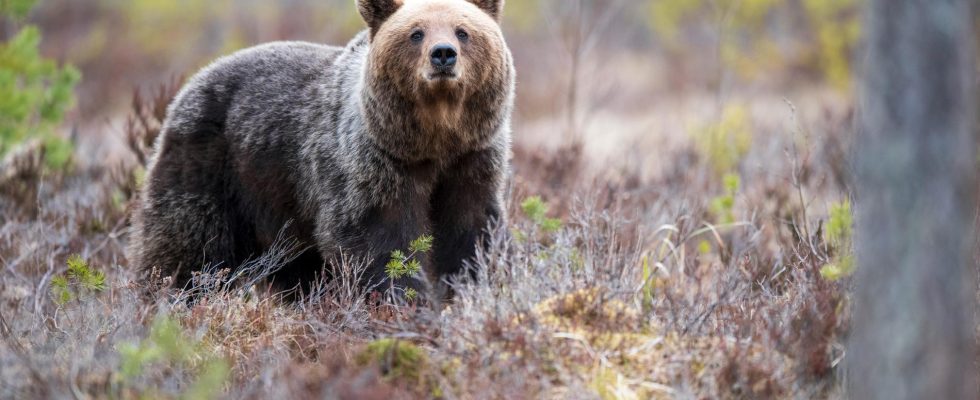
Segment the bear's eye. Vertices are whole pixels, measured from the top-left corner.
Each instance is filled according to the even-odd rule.
[[[462,29],[458,29],[456,32],[456,36],[461,40],[464,41],[468,39],[469,35],[466,31]]]
[[[419,30],[415,31],[411,34],[411,40],[414,42],[421,42],[424,37],[424,33],[422,31]]]

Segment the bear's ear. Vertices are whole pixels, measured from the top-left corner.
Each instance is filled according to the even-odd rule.
[[[495,20],[499,21],[503,15],[503,11],[505,0],[468,0],[472,3],[476,5],[492,16]]]
[[[400,8],[402,4],[402,0],[356,0],[358,11],[371,30],[372,36],[385,21]]]

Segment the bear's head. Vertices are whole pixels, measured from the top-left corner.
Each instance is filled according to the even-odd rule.
[[[470,131],[478,125],[489,126],[501,122],[498,114],[509,112],[514,76],[511,57],[499,25],[505,0],[357,0],[358,9],[369,28],[370,47],[364,72],[366,95],[384,103],[385,108],[398,113],[414,115],[412,120],[398,121],[400,116],[391,115],[384,125],[416,125],[431,140],[438,139],[440,131],[458,136],[453,138],[457,147],[466,143],[458,143],[460,131]],[[441,143],[427,143],[432,147]]]

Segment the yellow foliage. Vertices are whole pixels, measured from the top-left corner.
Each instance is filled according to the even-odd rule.
[[[370,343],[356,357],[358,364],[367,365],[374,363],[384,366],[386,378],[395,379],[403,379],[421,384],[423,380],[422,372],[429,362],[425,350],[410,342],[389,338],[375,340]]]
[[[784,64],[782,55],[775,43],[761,34],[759,37],[753,40],[747,45],[740,45],[736,40],[726,40],[722,42],[721,56],[724,65],[730,68],[740,77],[749,79],[754,78],[766,71],[770,71]]]
[[[719,177],[735,169],[751,148],[753,133],[749,113],[746,107],[735,104],[726,106],[717,122],[701,128],[694,131],[695,142],[700,153],[712,166]]]
[[[660,0],[651,2],[650,11],[650,16],[652,29],[667,43],[673,43],[679,30],[682,20],[702,7],[702,0]]]
[[[612,369],[600,367],[596,372],[591,385],[596,392],[601,400],[631,400],[640,398],[636,392],[630,388],[623,375]]]
[[[727,0],[721,2],[730,7],[735,7],[738,24],[745,25],[752,25],[757,26],[761,24],[770,11],[785,0]]]
[[[860,38],[860,27],[859,20],[855,11],[855,0],[804,0],[803,4],[810,19],[811,24],[816,31],[817,47],[814,51],[819,61],[821,68],[829,82],[839,89],[844,90],[849,89],[851,81],[851,70],[850,53],[851,49]]]
[[[274,31],[281,21],[298,18],[306,21],[312,26],[330,27],[351,36],[366,27],[352,1],[333,1],[309,4],[306,13],[290,17],[286,14],[298,12],[293,4],[279,2],[242,2],[234,0],[215,0],[209,1],[187,0],[116,0],[127,25],[126,31],[131,41],[140,45],[140,53],[159,56],[162,60],[177,54],[193,54],[187,49],[177,50],[182,47],[193,46],[208,53],[201,62],[212,60],[214,55],[231,53],[236,50],[256,44],[255,39],[275,35]],[[189,29],[175,29],[175,27],[188,27]]]
[[[216,13],[220,10],[230,7],[230,0],[199,1],[195,0],[131,0],[122,3],[125,16],[130,27],[136,43],[140,43],[146,53],[169,53],[175,43],[191,43],[199,39],[200,33],[195,29],[174,29],[175,26],[187,26],[202,27],[217,18]],[[162,35],[161,31],[169,33]]]
[[[851,240],[853,221],[853,216],[849,201],[846,199],[840,202],[832,204],[824,235],[824,239],[827,244],[835,253],[832,262],[825,265],[820,269],[820,273],[823,278],[831,281],[835,281],[849,276],[853,274],[855,266]]]
[[[548,325],[570,329],[577,327],[602,328],[613,326],[620,326],[624,323],[634,323],[638,317],[638,311],[619,300],[611,300],[600,302],[601,294],[598,289],[584,289],[563,296],[547,299],[536,306],[534,310],[544,323]]]
[[[681,27],[693,23],[698,23],[713,29],[717,35],[717,49],[723,65],[742,77],[752,78],[762,71],[771,70],[784,64],[786,57],[771,39],[773,33],[768,30],[767,18],[776,10],[794,6],[788,0],[651,0],[648,4],[650,27],[668,47],[677,50],[685,50],[685,44],[678,37]],[[850,52],[860,35],[860,27],[856,4],[857,0],[804,0],[803,4],[811,39],[799,43],[807,49],[802,54],[811,54],[818,59],[820,69],[827,80],[837,88],[844,90],[849,88],[851,77],[851,61]]]
[[[831,281],[836,281],[851,276],[855,269],[853,256],[848,255],[839,257],[837,261],[832,263],[829,263],[821,267],[819,273],[825,279]]]
[[[677,35],[684,20],[700,17],[709,17],[708,21],[717,31],[720,56],[723,64],[734,69],[739,74],[747,77],[779,60],[779,55],[771,41],[766,38],[765,19],[774,8],[785,0],[722,0],[716,1],[694,0],[658,0],[652,2],[650,8],[651,27],[669,47],[678,47]]]
[[[517,30],[527,32],[539,26],[540,22],[539,16],[540,6],[538,1],[528,1],[517,1],[507,2],[504,11],[504,18],[505,24],[515,27]]]

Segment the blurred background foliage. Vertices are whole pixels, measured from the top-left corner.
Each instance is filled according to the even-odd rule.
[[[534,280],[506,280],[507,296],[488,292],[488,302],[458,311],[453,322],[493,315],[493,325],[472,324],[473,332],[497,332],[478,342],[443,342],[433,355],[461,360],[443,349],[480,347],[496,354],[515,337],[560,339],[535,324],[516,324],[546,296],[566,290],[608,285],[609,294],[643,288],[644,320],[661,321],[637,331],[639,340],[654,329],[680,333],[662,348],[668,357],[615,340],[616,353],[651,354],[651,358],[613,357],[620,360],[592,371],[580,365],[594,350],[534,339],[520,351],[547,382],[559,382],[550,371],[583,371],[600,396],[640,382],[666,382],[697,393],[691,382],[705,381],[738,398],[773,398],[798,385],[804,392],[831,384],[840,351],[838,331],[848,319],[842,287],[823,282],[843,280],[853,271],[848,194],[851,171],[845,160],[853,125],[852,70],[860,29],[858,0],[509,0],[502,24],[518,70],[517,106],[514,114],[513,187],[509,195],[516,252],[499,263],[526,271],[534,263]],[[0,256],[38,273],[38,281],[24,280],[18,268],[8,268],[8,280],[41,289],[47,272],[63,266],[65,254],[78,253],[101,265],[117,265],[122,260],[127,217],[168,104],[183,79],[218,57],[242,48],[274,40],[301,40],[342,45],[364,26],[351,0],[0,0],[0,153],[37,138],[47,141],[49,165],[71,158],[75,167],[59,188],[40,180],[6,179],[17,164],[0,159],[0,194],[15,193],[13,204],[25,211],[3,226],[13,240],[0,242]],[[277,343],[304,341],[311,335],[278,328],[309,325],[261,299],[263,314],[228,313],[227,297],[210,310],[177,313],[174,320],[146,321],[151,314],[113,294],[111,319],[126,318],[124,326],[146,332],[122,332],[125,346],[110,349],[83,318],[44,330],[33,343],[60,342],[66,325],[77,338],[99,337],[95,354],[118,351],[124,378],[119,385],[137,388],[167,370],[161,383],[196,375],[195,363],[164,348],[181,341],[193,348],[207,343],[179,332],[215,323],[237,333],[214,342],[229,350],[228,364],[206,352],[200,387],[208,388],[275,370],[275,386],[332,381],[267,362],[291,357],[306,360],[308,348],[337,348],[334,341],[296,348]],[[77,263],[52,294],[74,304],[101,279]],[[491,388],[501,387],[497,371],[511,369],[512,357],[487,369],[489,353],[466,360],[460,376],[489,371]],[[634,323],[611,319],[596,328],[615,327],[613,334]],[[75,355],[57,346],[54,358],[35,352],[42,361]],[[24,302],[19,311],[36,316],[38,302]],[[605,308],[605,293],[582,297]],[[115,268],[106,279],[119,283],[126,268]],[[501,314],[497,298],[509,297],[508,314]],[[705,334],[719,339],[707,357]],[[633,265],[642,282],[623,280]],[[25,386],[45,388],[44,381],[23,380]],[[249,385],[233,383],[226,387],[246,391]],[[255,332],[255,321],[274,321]],[[356,328],[375,339],[375,328]],[[105,316],[82,311],[64,316]],[[620,335],[632,342],[633,327]],[[91,365],[116,368],[95,358]],[[46,220],[34,224],[34,209]],[[788,364],[782,354],[798,357]]]
[[[781,68],[814,68],[824,77],[840,89],[848,89],[850,81],[850,56],[859,36],[857,0],[651,0],[649,4],[649,25],[655,34],[672,53],[684,53],[697,44],[699,28],[713,35],[720,66],[732,68],[744,77],[753,77],[762,72],[772,72]]]
[[[36,26],[18,24],[5,29],[14,33],[0,45],[0,100],[0,159],[14,149],[16,145],[32,139],[35,146],[42,146],[48,167],[61,168],[66,165],[71,155],[71,147],[65,139],[55,133],[55,129],[62,120],[66,109],[73,104],[73,89],[80,76],[79,71],[70,65],[60,66],[53,60],[42,57],[39,53],[41,34]],[[0,14],[12,20],[11,25],[23,18],[33,6],[34,0],[4,0],[0,5]]]
[[[702,160],[712,163],[718,177],[738,170],[754,134],[758,110],[740,107],[739,103],[830,94],[849,105],[855,47],[860,33],[858,0],[516,0],[507,3],[503,24],[519,73],[517,106],[514,118],[517,146],[565,147],[569,155],[580,154],[585,139],[613,143],[642,142],[656,120],[673,120],[673,126],[659,126],[681,140],[694,139]],[[189,76],[218,57],[260,43],[278,40],[301,40],[342,45],[364,27],[353,0],[0,0],[0,92],[0,154],[33,137],[43,140],[49,165],[65,165],[73,150],[92,153],[87,158],[116,163],[125,146],[123,135],[136,90],[149,91]],[[617,160],[624,160],[613,147],[590,144],[590,152],[605,151]],[[694,119],[680,115],[671,106],[696,110]],[[78,150],[78,143],[88,141],[90,149]]]
[[[847,97],[850,89],[852,56],[860,31],[857,0],[524,0],[508,2],[503,23],[520,72],[517,123],[542,119],[562,120],[572,130],[587,124],[589,114],[605,108],[641,113],[658,98],[696,93],[720,94],[761,88],[770,92],[785,92],[803,88],[828,88]],[[304,40],[341,45],[363,27],[352,0],[211,0],[39,0],[0,0],[0,37],[6,52],[19,51],[15,57],[32,60],[34,72],[20,71],[11,78],[12,65],[6,61],[0,83],[7,92],[14,85],[20,98],[4,97],[3,102],[20,106],[6,112],[1,128],[7,143],[47,130],[71,103],[70,91],[80,75],[85,77],[77,86],[77,108],[70,115],[70,128],[83,134],[103,134],[106,122],[120,122],[136,88],[149,88],[177,77],[186,77],[215,58],[241,48],[272,40]],[[730,117],[720,102],[715,113],[719,120]],[[39,41],[40,55],[29,54]]]

